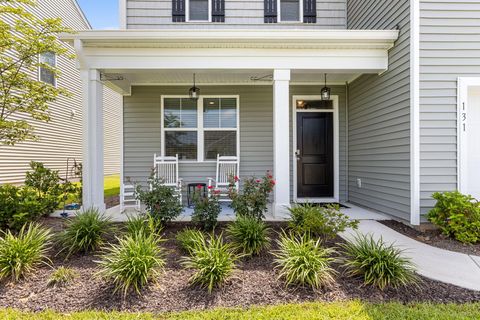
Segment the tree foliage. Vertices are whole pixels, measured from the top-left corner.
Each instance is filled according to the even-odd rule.
[[[27,12],[26,7],[35,6],[35,0],[0,0],[0,144],[12,145],[22,141],[39,138],[34,134],[34,128],[29,120],[34,120],[46,122],[50,120],[50,115],[48,109],[48,104],[57,99],[60,95],[68,95],[67,89],[59,88],[40,81],[36,78],[37,71],[40,66],[49,70],[57,77],[61,74],[58,69],[38,60],[41,53],[52,52],[58,57],[72,58],[68,52],[68,48],[56,39],[59,33],[72,33],[71,29],[63,26],[61,18],[51,18],[41,19]]]

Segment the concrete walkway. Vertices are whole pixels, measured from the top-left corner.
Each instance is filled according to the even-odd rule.
[[[361,220],[357,231],[348,230],[340,235],[345,239],[352,239],[356,231],[365,234],[372,234],[375,240],[382,237],[385,242],[389,244],[393,243],[398,247],[405,250],[404,254],[416,264],[419,274],[428,278],[450,284],[469,289],[480,291],[480,257],[450,251],[434,247],[415,240],[397,232],[376,221],[370,220]]]

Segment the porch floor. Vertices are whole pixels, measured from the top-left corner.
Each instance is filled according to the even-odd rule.
[[[343,204],[349,208],[342,208],[342,212],[353,219],[364,220],[388,220],[389,218],[383,214],[348,203]],[[139,212],[133,209],[128,209],[123,212],[120,212],[120,206],[116,206],[106,210],[106,215],[116,222],[120,222],[127,221],[129,215],[135,215]],[[222,211],[218,219],[220,221],[232,221],[236,218],[233,209],[229,207],[228,203],[222,203]],[[271,206],[269,204],[268,210],[265,216],[265,221],[284,221],[288,219],[288,216],[274,216]],[[191,217],[193,212],[192,208],[185,207],[183,213],[175,221],[191,221]],[[50,217],[61,217],[62,210],[56,210]],[[66,211],[71,216],[75,215],[77,211]]]

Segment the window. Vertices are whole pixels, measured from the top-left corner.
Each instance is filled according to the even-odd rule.
[[[188,21],[203,21],[207,22],[210,21],[210,0],[187,0],[188,10]]]
[[[303,1],[297,0],[277,0],[279,1],[280,15],[279,20],[282,22],[300,22],[301,20],[300,11],[301,13],[301,2]]]
[[[56,82],[55,75],[51,70],[44,66],[40,65],[39,68],[39,77],[40,81],[50,84],[54,86],[56,85]],[[39,60],[40,64],[42,64],[47,65],[52,67],[56,67],[56,58],[55,53],[51,52],[40,53]]]
[[[239,146],[238,125],[238,101],[237,97],[202,97],[197,101],[182,97],[163,97],[163,122],[162,126],[164,153],[167,156],[173,156],[178,154],[180,160],[189,161],[212,161],[216,160],[218,154],[228,156],[237,156]]]

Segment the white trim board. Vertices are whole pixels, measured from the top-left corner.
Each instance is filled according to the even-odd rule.
[[[457,189],[463,193],[468,193],[468,190],[466,189],[468,178],[467,158],[468,150],[465,144],[466,140],[466,132],[464,131],[464,127],[468,118],[468,112],[469,108],[468,101],[468,91],[470,87],[480,87],[480,77],[459,77],[458,80],[457,117]]]
[[[420,88],[420,6],[419,1],[410,1],[410,14],[411,18],[410,25],[410,223],[413,225],[420,225]]]
[[[339,124],[339,97],[335,94],[330,97],[333,102],[333,109],[321,109],[303,110],[297,111],[296,106],[296,100],[321,100],[321,95],[294,95],[292,98],[292,150],[293,182],[292,180],[293,188],[293,202],[312,202],[316,203],[335,202],[340,202],[340,190],[339,186],[340,182],[340,167]],[[296,157],[295,153],[297,148],[297,135],[296,128],[297,130],[296,116],[298,112],[333,112],[334,132],[333,150],[334,154],[334,196],[325,198],[297,198],[297,172]]]

